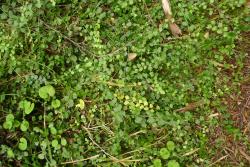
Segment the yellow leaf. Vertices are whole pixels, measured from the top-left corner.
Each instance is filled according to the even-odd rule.
[[[206,32],[204,36],[207,40],[209,37],[209,32]]]
[[[78,104],[75,106],[81,109],[82,111],[85,107],[85,102],[81,99],[80,99]]]

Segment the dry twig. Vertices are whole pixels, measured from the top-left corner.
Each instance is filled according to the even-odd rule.
[[[82,125],[83,129],[87,132],[89,138],[95,146],[96,146],[106,155],[111,158],[112,161],[117,162],[118,162],[124,166],[126,166],[128,165],[118,159],[107,152],[100,146],[95,142],[92,136],[92,135],[88,129],[89,128],[87,128],[83,126]]]
[[[209,165],[209,167],[214,165],[219,162],[228,157],[230,155],[226,155],[222,157],[217,160]]]

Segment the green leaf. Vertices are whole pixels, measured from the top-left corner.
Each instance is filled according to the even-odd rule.
[[[162,148],[160,151],[160,156],[164,159],[168,159],[170,157],[170,153],[167,148]]]
[[[61,138],[61,145],[63,146],[67,145],[67,142],[65,138]]]
[[[169,151],[173,151],[175,148],[175,143],[172,141],[168,141],[167,143],[167,147]]]
[[[59,108],[61,104],[60,100],[56,99],[57,100],[53,100],[51,104],[52,107],[56,109],[57,108]]]
[[[22,137],[21,139],[20,137],[18,148],[19,146],[19,149],[23,151],[27,149],[27,140],[26,139]]]
[[[14,120],[13,125],[14,128],[16,128],[20,126],[20,122],[18,120]]]
[[[34,103],[32,103],[26,100],[22,101],[20,101],[19,106],[22,110],[23,109],[25,114],[27,115],[31,113],[33,111],[34,107]]]
[[[40,154],[38,154],[38,158],[40,159],[44,159],[45,157],[46,156],[42,153]]]
[[[180,167],[179,163],[175,160],[170,160],[168,163],[168,167]]]
[[[58,140],[54,139],[51,144],[52,144],[52,147],[56,148],[58,145]]]
[[[13,124],[11,121],[5,121],[3,124],[4,129],[9,129],[10,130],[12,128]]]
[[[48,144],[48,142],[44,140],[45,141],[43,141],[40,143],[42,150],[46,149]]]
[[[247,0],[239,0],[239,4],[241,5],[247,2],[245,1]]]
[[[29,122],[25,120],[24,119],[20,126],[21,131],[27,131],[27,130],[29,127]]]
[[[55,135],[56,133],[57,135],[57,131],[55,127],[50,127],[50,130],[51,134]]]
[[[14,120],[14,115],[12,114],[8,114],[6,117],[6,121],[8,121],[13,122]]]
[[[10,158],[14,158],[14,153],[10,147],[7,151],[7,157]]]
[[[153,166],[156,167],[162,167],[162,164],[160,159],[155,159],[153,162]]]
[[[40,133],[44,132],[38,127],[34,127],[33,130],[35,132]]]
[[[4,13],[3,12],[0,16],[1,19],[3,20],[8,18],[8,16]]]
[[[34,107],[34,103],[27,102],[26,104],[25,102],[25,114],[27,115],[31,113],[33,111]]]
[[[9,114],[6,116],[6,120],[3,124],[4,129],[9,129],[10,130],[13,126],[14,119],[14,115],[13,114]]]
[[[50,166],[57,166],[57,162],[53,159],[51,159],[50,164]]]
[[[85,102],[81,99],[80,99],[78,104],[75,106],[78,107],[82,110],[85,108]]]
[[[46,99],[50,97],[48,96],[53,97],[55,95],[55,91],[54,87],[50,85],[45,85],[47,86],[44,86],[39,89],[39,96],[44,99]]]
[[[34,5],[38,8],[41,8],[42,5],[40,0],[37,0],[37,3]]]

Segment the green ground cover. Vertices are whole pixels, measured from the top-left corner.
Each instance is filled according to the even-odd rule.
[[[224,141],[217,134],[216,127],[221,127],[236,140],[243,140],[249,146],[245,136],[234,126],[226,107],[221,100],[236,91],[242,78],[241,72],[246,54],[242,51],[237,50],[237,41],[241,39],[241,33],[247,30],[249,21],[244,0],[171,0],[173,15],[183,34],[179,37],[172,37],[160,1],[152,0],[50,0],[1,0],[0,5],[0,143],[0,166],[62,166],[66,164],[84,166],[133,166],[156,167],[203,166],[211,165],[218,149],[222,147]],[[241,162],[242,167],[248,162]]]

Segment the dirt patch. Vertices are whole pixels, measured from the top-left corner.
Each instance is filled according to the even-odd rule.
[[[239,46],[244,53],[247,53],[244,64],[243,73],[243,81],[241,82],[240,89],[240,95],[233,97],[237,97],[234,99],[227,99],[229,100],[229,104],[234,104],[228,107],[236,126],[241,129],[243,134],[247,136],[249,136],[248,137],[250,141],[250,32],[248,32],[243,34],[243,40],[238,43]]]
[[[234,124],[234,126],[238,128],[246,139],[250,144],[250,32],[246,32],[241,35],[242,38],[238,41],[237,46],[237,50],[241,53],[245,53],[247,54],[244,61],[244,66],[241,72],[243,73],[243,79],[240,83],[239,87],[240,92],[235,92],[231,95],[225,99],[225,103],[228,107],[228,111]],[[237,140],[231,135],[227,133],[224,127],[216,127],[214,130],[214,134],[211,135],[210,143],[216,147],[216,141],[218,140],[222,141],[222,143],[212,159],[213,163],[214,162],[212,166],[250,166],[250,152],[247,145],[242,141]]]

